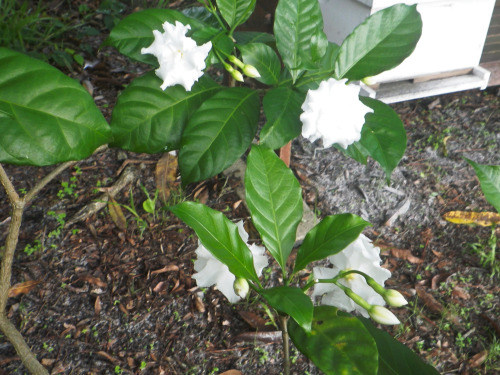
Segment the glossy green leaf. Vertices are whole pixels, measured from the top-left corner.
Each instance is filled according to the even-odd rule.
[[[237,226],[225,217],[222,213],[212,209],[202,204],[191,202],[185,202],[169,208],[172,212],[194,230],[203,246],[212,253],[212,255],[226,265],[230,271],[236,276],[258,283],[258,277],[254,268],[252,253],[239,235]]]
[[[260,32],[240,31],[236,31],[233,35],[238,45],[243,45],[251,43],[263,43],[270,44],[275,43],[275,39],[273,35],[268,33]]]
[[[203,103],[190,119],[184,131],[182,138],[182,143],[179,155],[179,165],[182,178],[184,184],[209,178],[221,172],[232,164],[243,154],[250,144],[256,133],[259,115],[259,100],[257,92],[247,88],[237,87],[220,91]]]
[[[308,232],[303,242],[298,251],[295,264],[294,273],[304,268],[311,262],[323,259],[329,256],[336,254],[342,250],[357,238],[361,233],[364,228],[370,224],[358,216],[346,213],[344,214],[332,215],[326,217],[312,229]]]
[[[386,332],[375,327],[369,319],[358,317],[357,319],[363,324],[370,334],[375,340],[378,350],[378,375],[438,375],[439,373],[435,368],[425,362],[416,354],[404,345],[392,337]]]
[[[237,26],[243,23],[249,18],[253,11],[255,6],[256,0],[216,0],[217,6],[225,21],[227,22],[231,29],[233,29]]]
[[[262,43],[250,43],[238,47],[243,57],[242,58],[244,63],[252,65],[257,69],[260,75],[256,80],[262,83],[270,85],[278,84],[281,71],[281,63],[275,51],[267,45]]]
[[[481,189],[483,192],[487,201],[500,213],[500,165],[484,165],[476,163],[473,161],[466,158],[465,159],[474,169],[478,177],[480,183]]]
[[[202,76],[199,81],[194,84],[191,91],[187,91],[180,85],[169,87],[165,90],[160,90],[161,80],[152,72],[151,72],[134,80],[120,95],[113,111],[111,124],[114,140],[111,146],[141,153],[156,153],[179,148],[184,127],[192,115],[202,103],[219,91],[222,88],[206,76]]]
[[[246,198],[249,210],[254,224],[261,236],[262,240],[266,247],[279,264],[284,271],[285,269],[286,261],[294,245],[297,227],[302,218],[303,207],[302,202],[302,193],[300,185],[289,168],[283,162],[270,148],[253,145],[247,160],[247,168],[245,178]]]
[[[318,65],[318,67],[309,70],[299,77],[293,85],[298,91],[306,93],[310,89],[317,89],[322,81],[330,78],[333,74],[335,61],[339,48],[339,46],[333,43],[328,43],[326,51]],[[292,77],[288,77],[285,79],[281,78],[280,86],[288,86],[292,84]]]
[[[422,18],[416,9],[416,5],[409,6],[402,4],[397,4],[373,14],[355,29],[344,41],[340,47],[335,66],[335,74],[337,79],[346,78],[350,80],[360,80],[366,77],[374,76],[397,66],[412,53],[416,46],[422,31]]]
[[[220,29],[219,23],[216,17],[212,13],[208,11],[208,9],[202,6],[191,6],[186,8],[181,11],[184,15],[197,20],[212,28]]]
[[[360,97],[360,100],[366,105],[375,111],[365,116],[365,123],[362,130],[360,143],[373,159],[377,161],[385,172],[387,181],[389,182],[391,174],[403,156],[406,149],[407,138],[405,129],[403,124],[397,113],[388,105],[378,100],[367,97]]]
[[[169,9],[148,9],[133,13],[123,19],[112,30],[109,36],[102,45],[105,46],[113,46],[122,54],[137,61],[143,62],[154,66],[158,66],[158,62],[155,56],[148,54],[141,54],[141,49],[150,46],[154,39],[153,30],[157,30],[163,33],[164,31],[162,26],[165,21],[174,24],[178,21],[185,25],[190,25],[191,29],[189,33],[193,33],[200,29],[207,27],[207,25],[197,19],[189,17],[180,12]]]
[[[263,100],[263,107],[267,121],[261,131],[260,136],[260,144],[272,149],[278,149],[293,139],[300,135],[302,127],[300,116],[302,112],[301,106],[305,99],[305,94],[296,91],[288,87],[278,87],[267,92]]]
[[[111,135],[111,131],[106,121],[89,94],[77,81],[67,76],[55,68],[41,61],[0,46],[0,162],[9,164],[42,166],[51,165],[70,160],[78,160],[86,158],[98,147],[109,142]]]
[[[313,315],[313,305],[311,299],[299,288],[293,287],[281,286],[279,287],[265,289],[259,292],[273,308],[282,313],[289,315],[294,319],[296,323],[306,331],[310,331]]]
[[[302,72],[302,66],[307,65],[313,61],[312,50],[319,51],[322,47],[316,48],[312,42],[322,43],[323,39],[316,37],[323,31],[323,20],[321,10],[318,1],[304,0],[288,0],[279,2],[275,14],[274,31],[278,50],[286,67],[290,72],[294,82]]]
[[[311,333],[307,332],[294,321],[290,320],[288,325],[290,337],[297,348],[310,359],[322,371],[327,375],[347,374],[352,375],[376,375],[378,362],[377,345],[362,323],[355,317],[338,315],[336,307],[326,306],[314,307],[314,315]]]

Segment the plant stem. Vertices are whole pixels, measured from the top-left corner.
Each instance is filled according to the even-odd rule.
[[[10,321],[6,314],[6,309],[9,289],[11,285],[12,267],[15,251],[17,246],[19,233],[22,222],[22,218],[25,206],[31,201],[42,188],[65,169],[77,163],[72,161],[61,164],[38,183],[22,198],[20,198],[4,169],[0,163],[0,181],[4,187],[11,205],[11,218],[0,270],[0,330],[6,335],[7,339],[11,342],[26,368],[33,374],[48,375],[48,371],[42,366],[31,351],[21,334]]]
[[[279,315],[279,320],[282,332],[283,347],[284,355],[284,362],[283,367],[284,371],[283,374],[286,375],[290,375],[290,355],[289,336],[288,331],[287,324],[289,317],[288,315]]]

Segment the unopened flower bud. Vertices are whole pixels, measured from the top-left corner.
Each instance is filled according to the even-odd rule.
[[[408,303],[405,299],[401,293],[393,289],[386,289],[381,285],[377,283],[374,279],[368,276],[365,276],[365,279],[368,285],[377,293],[382,296],[386,303],[391,306],[396,307],[400,307],[405,305]]]
[[[248,293],[249,289],[249,285],[246,279],[242,278],[236,278],[233,284],[233,287],[235,294],[242,298],[245,298]]]
[[[230,65],[226,63],[223,63],[224,67],[231,75],[236,81],[242,82],[244,81],[243,76],[239,71],[235,69]]]
[[[374,78],[374,77],[369,76],[371,77],[366,77],[362,79],[362,81],[365,85],[369,86],[373,85],[377,83],[375,79]]]
[[[228,60],[236,66],[241,69],[243,69],[245,65],[244,66],[243,62],[233,55],[229,55],[231,56],[228,56]]]
[[[237,81],[242,82],[244,82],[244,79],[242,73],[237,70],[232,69],[234,70],[231,72],[230,73],[233,78]]]
[[[388,305],[395,307],[400,307],[405,305],[408,304],[408,303],[404,297],[401,293],[393,289],[388,289],[382,296]]]
[[[381,306],[376,305],[372,305],[370,309],[368,309],[368,312],[370,316],[375,322],[386,325],[393,325],[400,324],[400,322],[394,314],[386,308]]]
[[[260,77],[260,75],[258,71],[254,66],[247,64],[246,63],[242,69],[244,74],[249,77],[252,78],[256,78]]]

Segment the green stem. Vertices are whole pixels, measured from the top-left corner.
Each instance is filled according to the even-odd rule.
[[[289,335],[287,325],[288,319],[289,321],[289,316],[287,315],[279,315],[279,320],[282,332],[283,348],[284,354],[283,358],[284,362],[283,367],[284,371],[283,374],[286,375],[290,375],[290,352]]]

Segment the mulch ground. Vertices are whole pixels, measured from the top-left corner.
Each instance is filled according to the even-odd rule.
[[[9,300],[8,314],[41,362],[54,374],[219,374],[235,368],[245,374],[281,374],[281,338],[261,302],[253,295],[246,301],[231,306],[215,288],[200,290],[192,278],[197,240],[192,231],[166,209],[167,204],[195,199],[225,213],[232,220],[249,222],[249,214],[236,191],[242,181],[222,175],[184,189],[174,188],[169,202],[158,202],[155,216],[144,211],[141,203],[146,199],[143,187],[153,196],[157,187],[159,155],[136,154],[110,149],[92,156],[55,179],[26,210],[11,282],[25,288]],[[494,244],[491,228],[454,225],[443,220],[442,215],[451,210],[493,211],[484,199],[473,171],[463,160],[464,156],[484,164],[500,164],[499,147],[500,99],[497,87],[401,103],[393,106],[403,119],[409,138],[407,153],[387,186],[381,169],[370,161],[367,166],[358,165],[335,150],[322,150],[302,139],[293,143],[292,168],[304,188],[304,199],[319,217],[346,211],[357,214],[373,223],[365,233],[381,248],[384,265],[394,273],[388,284],[404,292],[411,304],[395,311],[403,325],[386,329],[445,374],[500,374],[500,309],[497,254],[496,272],[484,262]],[[146,67],[131,63],[109,48],[87,57],[93,67],[66,72],[88,86],[108,120],[118,93]],[[84,220],[57,230],[88,204],[99,200],[104,189],[113,185],[125,170],[137,177],[114,198],[121,206],[126,222],[111,218],[109,206]],[[17,189],[28,189],[51,168],[5,167]],[[0,338],[0,374],[22,374],[26,372],[11,345]],[[293,374],[320,374],[302,355],[292,350]],[[4,191],[0,191],[0,244],[6,238],[9,210]],[[108,34],[98,13],[92,23],[102,34],[84,39],[96,48]],[[139,219],[122,206],[130,206],[133,198]],[[63,6],[52,10],[57,14],[76,11]],[[251,239],[258,240],[255,230],[247,223]],[[263,276],[273,283],[272,269]],[[35,249],[30,255],[23,250],[28,246]]]

